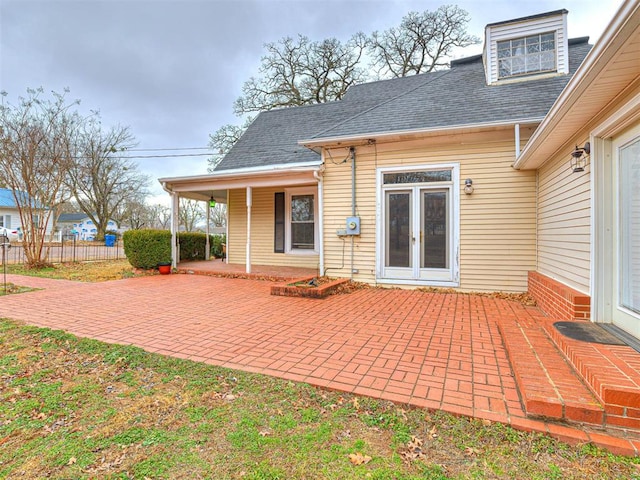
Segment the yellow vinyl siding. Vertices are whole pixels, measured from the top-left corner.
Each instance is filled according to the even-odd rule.
[[[590,206],[591,198],[589,178],[589,166],[583,173],[573,173],[570,168],[568,153],[543,166],[539,171],[538,234],[538,271],[543,274],[585,293],[589,292],[590,278],[591,210]]]
[[[312,268],[318,268],[318,254],[286,254],[274,252],[274,193],[279,192],[284,192],[286,188],[254,188],[252,192],[251,227],[251,263],[258,265],[275,265]],[[246,258],[247,215],[245,189],[229,190],[229,222],[228,255],[230,263],[245,264]]]
[[[514,160],[513,130],[478,135],[458,135],[445,139],[412,141],[360,146],[356,149],[356,173],[357,213],[361,218],[361,235],[354,237],[354,257],[353,268],[359,271],[353,275],[354,280],[375,283],[376,279],[376,168],[420,165],[460,163],[460,288],[464,290],[486,290],[527,291],[527,271],[535,269],[535,203],[536,181],[535,172],[515,171],[511,166]],[[326,170],[324,176],[325,267],[329,276],[351,276],[351,237],[340,239],[335,230],[345,229],[345,218],[351,215],[351,162],[339,163],[348,155],[348,149],[340,148],[331,150],[331,155],[325,155]],[[475,191],[470,197],[462,192],[465,178],[472,178]]]

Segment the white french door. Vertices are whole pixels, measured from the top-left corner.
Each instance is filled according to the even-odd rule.
[[[640,126],[626,134],[613,140],[614,178],[617,182],[617,193],[613,194],[616,226],[614,230],[612,263],[614,267],[611,320],[614,324],[634,336],[640,339],[640,179]]]
[[[378,261],[378,279],[406,283],[455,286],[458,280],[457,255],[457,216],[458,195],[454,185],[458,184],[457,167],[451,167],[439,169],[433,168],[405,170],[382,169],[380,177],[381,200],[380,205],[380,245]]]

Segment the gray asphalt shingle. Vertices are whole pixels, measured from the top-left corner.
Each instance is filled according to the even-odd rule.
[[[497,85],[486,85],[482,57],[478,56],[455,62],[449,70],[368,83],[351,87],[342,100],[328,103],[267,111],[259,114],[243,135],[217,167],[216,171],[243,168],[320,161],[320,155],[297,144],[299,140],[372,135],[377,133],[442,128],[461,125],[477,125],[499,122],[518,122],[541,119],[548,111],[590,49],[586,37],[569,41],[570,75],[533,79]]]

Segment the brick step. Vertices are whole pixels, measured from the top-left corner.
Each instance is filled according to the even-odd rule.
[[[554,321],[546,318],[542,323],[544,330],[564,354],[575,370],[591,388],[604,406],[606,426],[640,431],[640,354],[630,347],[625,345],[609,345],[580,341],[569,338],[559,332],[553,325]]]
[[[528,416],[539,417],[604,426],[605,412],[601,403],[582,381],[540,325],[533,323],[528,324],[515,319],[498,318],[498,326],[511,362],[525,412]]]

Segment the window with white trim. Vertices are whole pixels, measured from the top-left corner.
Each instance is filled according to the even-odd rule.
[[[499,79],[534,73],[557,71],[556,52],[556,38],[554,32],[548,32],[539,34],[502,41],[497,41],[498,73]]]
[[[301,188],[286,189],[286,200],[285,204],[287,221],[286,224],[286,253],[313,253],[317,251],[316,247],[318,242],[317,220],[317,189],[312,187],[305,187]]]

